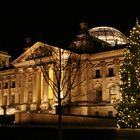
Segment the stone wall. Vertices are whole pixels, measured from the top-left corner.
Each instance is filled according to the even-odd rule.
[[[80,116],[70,116],[62,115],[62,124],[71,125],[80,125],[84,126],[88,125],[99,126],[104,126],[117,127],[116,124],[115,119],[103,118],[86,117]],[[51,125],[52,124],[56,124],[57,127],[58,117],[58,115],[41,113],[31,113],[23,112],[19,112],[15,114],[15,123],[17,124],[32,123],[47,124]]]

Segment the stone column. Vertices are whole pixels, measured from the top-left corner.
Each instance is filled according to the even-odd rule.
[[[3,97],[3,89],[2,91],[3,86],[2,81],[3,83],[3,79],[4,78],[0,77],[0,106],[4,105],[3,104],[2,102],[4,101],[2,101]]]
[[[43,73],[41,73],[41,105],[40,106],[41,110],[47,110],[48,108],[48,84],[46,80],[48,80],[48,78],[43,76]]]
[[[55,80],[53,68],[51,65],[49,68],[49,76],[51,80],[49,81],[48,92],[48,100],[49,108],[54,108],[54,102],[58,100],[54,97],[53,92],[53,88],[52,87],[53,85],[51,81],[54,81]],[[57,96],[57,93],[56,94]]]
[[[7,77],[8,88],[6,89],[7,93],[7,105],[10,105],[10,77]]]
[[[41,101],[41,71],[39,70],[37,70],[33,73],[35,74],[34,77],[33,92],[33,100],[34,110],[35,110],[40,107]]]
[[[28,103],[28,74],[27,72],[26,77],[24,80],[24,89],[23,96],[24,94],[23,101],[24,103]]]
[[[25,82],[24,82],[26,78],[25,72],[24,74],[24,71],[20,71],[18,77],[16,78],[20,78],[17,80],[19,81],[19,85],[17,85],[18,87],[17,86],[18,90],[17,88],[18,92],[18,96],[17,94],[19,101],[18,100],[19,104],[24,104],[24,92],[25,88],[24,90],[25,84],[24,86]]]
[[[21,89],[20,81],[22,77],[19,72],[16,74],[15,81],[16,81],[15,94],[15,103],[17,106],[20,102],[19,103],[20,99],[19,101],[20,87]]]
[[[43,85],[42,98],[42,103],[46,103],[48,100],[48,85],[44,78],[43,79],[43,83],[42,87]]]
[[[22,74],[21,86],[22,92],[20,96],[22,105],[21,106],[21,110],[23,111],[27,110],[28,105],[27,107],[28,103],[28,75],[27,71],[24,71],[20,74]]]
[[[102,100],[105,101],[106,101],[108,97],[107,98],[106,91],[106,70],[105,61],[100,61],[101,73],[102,78],[101,76],[102,80]]]

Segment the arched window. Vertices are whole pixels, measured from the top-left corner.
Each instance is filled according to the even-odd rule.
[[[110,103],[114,103],[116,99],[116,89],[115,85],[111,85],[113,86],[110,86],[109,91],[109,99]]]

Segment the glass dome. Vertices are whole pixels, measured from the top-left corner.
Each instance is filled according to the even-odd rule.
[[[91,36],[97,37],[97,38],[106,42],[110,44],[112,45],[110,46],[115,46],[116,44],[120,45],[127,44],[129,42],[127,38],[123,33],[118,30],[114,28],[105,26],[100,26],[102,27],[97,27],[89,29],[89,32]]]

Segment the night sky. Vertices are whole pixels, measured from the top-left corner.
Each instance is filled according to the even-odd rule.
[[[68,1],[52,1],[54,0],[44,2],[42,1],[35,2],[35,1],[31,2],[23,0],[25,1],[14,2],[10,2],[6,3],[0,5],[0,50],[8,51],[10,55],[17,57],[22,53],[25,46],[25,38],[31,37],[34,43],[37,41],[41,41],[48,44],[55,45],[59,45],[72,40],[76,35],[79,30],[79,23],[84,21],[88,22],[88,27],[90,28],[98,26],[110,26],[115,28],[119,30],[127,36],[129,36],[129,30],[135,25],[136,17],[140,17],[140,11],[138,6],[139,4],[134,1],[130,3],[128,2],[122,4],[122,1],[114,1],[110,2],[104,1],[97,1],[87,0],[83,2],[74,0]]]

